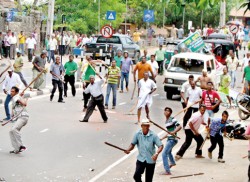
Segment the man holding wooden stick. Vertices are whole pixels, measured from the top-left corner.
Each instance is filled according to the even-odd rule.
[[[198,112],[194,113],[190,119],[189,120],[185,129],[186,138],[184,143],[183,144],[175,157],[176,160],[178,160],[182,158],[184,154],[191,144],[194,138],[197,144],[195,155],[196,153],[196,158],[204,158],[202,155],[202,150],[200,150],[200,148],[204,140],[198,130],[199,130],[201,124],[207,125],[206,124],[204,121],[204,114],[206,110],[206,106],[205,105],[201,105]]]
[[[12,145],[14,149],[13,151],[10,151],[10,153],[18,154],[18,153],[22,152],[27,149],[26,148],[23,144],[21,137],[20,131],[24,125],[25,126],[27,124],[29,117],[29,115],[26,109],[25,108],[27,105],[27,99],[24,99],[22,98],[23,94],[18,95],[19,93],[19,89],[15,86],[11,88],[11,95],[12,103],[13,117],[15,117],[15,123],[9,132]]]
[[[141,176],[144,172],[146,168],[145,178],[145,182],[152,182],[154,173],[155,165],[157,159],[159,154],[162,150],[163,149],[163,145],[159,138],[154,132],[149,129],[150,127],[150,122],[148,119],[144,119],[141,123],[141,127],[142,129],[140,130],[135,134],[133,139],[129,147],[126,151],[123,151],[127,154],[128,154],[134,149],[135,145],[137,145],[139,153],[138,157],[137,155],[136,169],[133,177],[136,182],[141,182]],[[157,152],[155,152],[155,144],[158,148]]]
[[[54,64],[53,62],[50,69],[50,73],[52,74],[52,81],[53,89],[52,89],[50,97],[50,101],[52,101],[57,88],[58,86],[59,93],[59,97],[58,102],[63,103],[64,103],[62,95],[63,95],[63,82],[62,77],[64,73],[64,68],[62,64],[61,63],[60,58],[61,57],[57,56]]]
[[[164,110],[164,114],[166,118],[166,123],[165,121],[166,129],[170,132],[160,139],[162,140],[166,138],[168,138],[164,149],[162,154],[163,164],[165,171],[165,172],[161,174],[166,175],[171,175],[170,168],[176,165],[174,158],[172,154],[172,150],[175,145],[176,145],[178,141],[176,137],[175,137],[178,131],[180,131],[182,127],[181,126],[177,120],[173,117],[171,117],[172,111],[172,109],[168,107],[167,106]],[[168,160],[170,161],[170,166],[168,161]]]

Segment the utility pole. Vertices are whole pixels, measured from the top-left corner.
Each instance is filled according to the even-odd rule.
[[[100,0],[98,0],[98,32],[100,32]]]
[[[225,0],[223,0],[222,2],[221,0],[220,13],[220,25],[219,23],[220,27],[224,26],[226,22],[225,23],[226,19],[226,4]]]
[[[127,0],[126,1],[126,9],[125,22],[125,35],[127,31],[127,8],[128,10],[127,4]]]
[[[51,35],[53,31],[54,14],[54,10],[55,0],[49,0],[48,9],[48,16],[47,23],[46,38],[48,34],[49,35],[51,36]]]
[[[165,19],[166,9],[166,5],[163,0],[163,7],[164,5],[163,14],[163,29],[165,24]]]

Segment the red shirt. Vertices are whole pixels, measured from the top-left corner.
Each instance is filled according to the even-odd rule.
[[[210,27],[207,31],[207,34],[208,36],[214,32],[215,31],[211,28]]]
[[[215,102],[215,98],[216,99],[220,100],[220,97],[216,91],[210,90],[212,91],[203,91],[202,95],[203,103],[204,104],[205,104],[207,110],[212,110],[211,108],[212,104],[211,104],[212,101],[212,103]],[[208,98],[208,93],[209,95],[209,96]],[[211,99],[211,101],[210,103],[210,100]],[[209,98],[209,97],[211,97],[210,98],[210,99]]]

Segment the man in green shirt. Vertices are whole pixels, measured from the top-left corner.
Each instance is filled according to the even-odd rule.
[[[120,68],[121,66],[121,61],[123,57],[122,55],[122,51],[120,50],[118,50],[117,54],[114,58],[114,59],[116,62],[116,66]],[[119,89],[120,83],[120,78],[119,76],[118,81],[117,89]]]
[[[68,86],[67,88],[68,83],[68,81],[71,86],[72,94],[74,97],[76,93],[75,86],[75,73],[77,70],[77,63],[76,63],[73,61],[74,57],[75,56],[71,55],[69,57],[69,61],[65,63],[64,68],[65,70],[64,83],[65,81],[64,86],[64,97],[67,97],[67,92]]]
[[[110,96],[111,89],[112,89],[113,97],[113,105],[112,109],[115,109],[116,103],[116,99],[117,89],[118,79],[120,76],[120,68],[116,66],[116,62],[117,61],[113,60],[110,67],[108,69],[108,80],[106,96],[105,103],[105,109],[108,109],[109,96]]]
[[[249,66],[245,67],[243,77],[242,83],[244,83],[244,77],[245,79],[245,86],[246,94],[250,95],[249,89],[250,91],[250,62],[249,60],[248,65]]]
[[[165,52],[166,51],[162,50],[162,45],[160,45],[159,48],[160,49],[155,52],[156,57],[156,61],[157,61],[159,67],[158,72],[161,76],[163,73],[163,68],[164,56]]]
[[[13,63],[14,71],[15,73],[19,75],[22,82],[25,86],[26,88],[28,85],[26,81],[23,76],[22,71],[21,73],[23,65],[23,60],[21,54],[22,56],[22,53],[19,49],[17,52],[17,58],[15,60],[14,65]]]

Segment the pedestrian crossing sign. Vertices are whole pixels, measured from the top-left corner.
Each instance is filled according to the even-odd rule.
[[[116,11],[107,11],[106,16],[106,20],[116,20]]]

